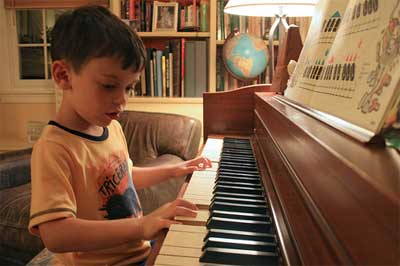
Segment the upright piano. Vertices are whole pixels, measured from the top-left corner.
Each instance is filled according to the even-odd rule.
[[[379,144],[364,144],[310,116],[286,101],[285,97],[272,92],[269,85],[254,85],[230,91],[204,94],[204,137],[209,156],[211,151],[227,155],[229,162],[222,162],[222,156],[216,155],[214,170],[216,183],[206,190],[213,194],[205,199],[192,190],[196,187],[208,187],[202,183],[207,174],[200,174],[191,189],[189,181],[186,197],[200,205],[200,216],[207,216],[204,223],[181,219],[185,225],[174,226],[168,233],[154,265],[400,265],[400,160],[398,151]],[[254,186],[257,191],[261,187],[252,183],[253,176],[259,176],[262,192],[253,198],[245,195],[245,191]],[[212,149],[212,143],[223,143],[221,149]],[[180,246],[192,240],[198,244],[189,243],[189,250]],[[255,158],[254,162],[248,161],[248,156]],[[252,258],[258,254],[262,257],[258,260]],[[244,206],[240,214],[237,206]],[[260,194],[265,202],[260,204]],[[236,159],[233,155],[234,151],[239,155]],[[267,218],[255,219],[261,215]],[[254,213],[252,207],[258,208]]]

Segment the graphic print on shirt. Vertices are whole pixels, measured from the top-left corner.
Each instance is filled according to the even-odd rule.
[[[141,217],[143,214],[136,191],[134,187],[129,169],[127,160],[123,154],[120,154],[110,156],[110,159],[106,165],[102,175],[101,174],[98,180],[98,192],[100,195],[102,207],[98,210],[105,211],[104,218],[111,220],[112,219],[117,219],[131,217]]]

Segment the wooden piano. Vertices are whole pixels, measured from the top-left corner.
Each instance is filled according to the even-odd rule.
[[[197,203],[200,208],[198,217],[194,220],[177,217],[184,225],[172,226],[165,238],[154,265],[400,265],[400,155],[394,150],[378,145],[361,143],[285,103],[284,97],[270,92],[270,85],[254,85],[231,91],[204,94],[204,137],[206,141],[204,153],[213,159],[215,166],[207,171],[194,173],[183,196]],[[247,179],[240,169],[248,166],[245,155],[249,149],[253,152],[262,189],[266,209],[254,212],[268,217],[255,223],[253,227],[246,224],[253,212],[242,200],[252,199],[240,194],[252,185],[245,184]],[[250,149],[238,143],[244,149],[234,161],[238,170],[230,170],[229,163],[223,163],[220,155],[225,148],[230,154],[232,138],[249,141]],[[218,186],[226,187],[233,186],[237,190],[225,195],[200,195],[206,193],[216,193]],[[219,175],[228,175],[228,181],[235,181],[228,171],[239,173],[236,183],[213,184],[214,180],[224,180]],[[249,213],[238,213],[236,206],[243,206]],[[227,138],[228,147],[223,148],[221,138]],[[243,219],[244,229],[234,228]],[[258,196],[250,205],[260,205]],[[262,255],[260,260],[252,259],[256,253]],[[221,218],[220,213],[228,214],[227,218]],[[193,188],[199,188],[202,192],[193,192]],[[220,205],[225,205],[223,211],[218,211]],[[227,203],[221,203],[221,198],[227,199]],[[206,186],[206,179],[213,181]],[[262,222],[269,229],[263,230]]]

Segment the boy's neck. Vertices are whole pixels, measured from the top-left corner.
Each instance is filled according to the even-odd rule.
[[[103,127],[91,124],[87,122],[74,111],[70,110],[71,109],[66,108],[66,105],[63,101],[58,111],[55,116],[54,121],[67,128],[83,133],[93,136],[101,136],[103,133]]]

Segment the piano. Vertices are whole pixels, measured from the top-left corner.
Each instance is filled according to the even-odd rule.
[[[195,172],[181,192],[183,197],[196,202],[200,209],[197,219],[175,218],[184,224],[171,227],[149,265],[221,265],[400,265],[400,157],[397,151],[379,144],[363,144],[330,126],[310,116],[286,101],[284,96],[271,92],[270,85],[254,85],[230,91],[204,94],[204,154],[213,159],[213,167],[204,171]],[[203,191],[195,192],[196,187]],[[250,196],[245,193],[250,189]]]

